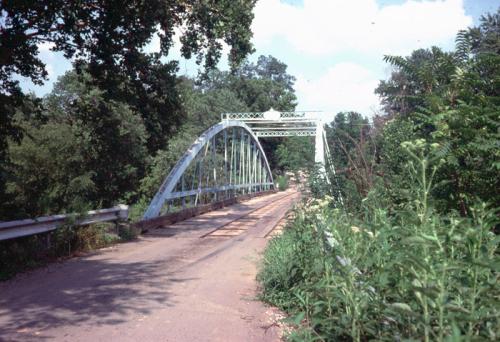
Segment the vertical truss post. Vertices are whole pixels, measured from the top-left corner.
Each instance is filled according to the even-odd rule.
[[[181,177],[181,191],[184,192],[185,190],[185,186],[184,173]],[[184,197],[182,197],[182,208],[184,209],[186,205],[186,198]]]
[[[205,188],[210,188],[210,178],[212,177],[211,166],[211,159],[212,161],[211,155],[208,155],[209,152],[211,152],[211,146],[212,146],[211,142],[207,144],[207,154],[205,155],[209,156],[205,159],[207,160],[206,165],[206,173],[205,184]],[[207,196],[204,196],[205,204],[206,202],[208,197],[212,196],[207,192]]]
[[[262,169],[262,165],[261,154],[259,150],[258,152],[258,156],[257,158],[258,162],[257,171],[258,173],[257,178],[259,185],[259,191],[261,191],[263,190],[262,181],[262,172],[261,174]]]
[[[252,144],[250,136],[248,136],[248,142],[247,147],[248,151],[247,166],[248,173],[247,180],[248,188],[248,192],[251,193],[251,158],[252,148]]]
[[[251,152],[250,171],[250,191],[253,192],[254,192],[254,185],[253,187],[254,181],[254,146],[252,141],[250,145]]]
[[[200,177],[201,179],[200,172],[200,161],[198,158],[196,161],[196,166],[195,171],[193,177],[193,184],[192,188],[194,191],[194,182],[196,178],[197,180],[197,189],[198,191],[196,192],[194,204],[196,206],[198,202],[198,200],[200,189]]]
[[[252,157],[252,143],[249,138],[248,145],[248,165],[247,163],[248,171],[248,182],[247,180],[248,188],[248,192],[251,193],[252,193],[252,185],[251,187],[252,181],[252,167],[251,163]]]
[[[230,157],[229,176],[229,185],[232,185],[233,175],[233,163],[234,143],[235,135],[233,129],[233,133],[231,139],[231,144],[230,148],[231,150]]]
[[[241,132],[240,146],[239,163],[239,185],[242,185],[244,181],[244,133],[242,130]]]
[[[236,157],[236,153],[235,149],[236,143],[236,129],[233,128],[232,131],[233,131],[231,143],[231,165],[230,180],[230,184],[233,185],[235,184],[235,174],[236,166],[235,168]],[[231,195],[234,196],[234,189],[231,190]]]
[[[256,167],[257,161],[257,157],[256,148],[255,144],[252,144],[253,148],[253,152],[252,171],[252,185],[253,183],[252,187],[254,192],[258,191],[257,190],[257,188],[255,184],[257,183],[256,173],[257,169]]]
[[[217,190],[216,190],[218,185],[217,182],[217,164],[215,146],[216,142],[215,135],[212,139],[211,154],[211,164],[213,175],[213,182],[212,186],[214,190],[213,192],[214,200],[217,201]]]
[[[208,142],[205,148],[204,154],[200,159],[199,178],[198,185],[198,189],[196,197],[195,205],[197,205],[198,201],[202,202],[201,201],[201,191],[203,187],[202,184],[203,182],[204,164],[208,150]]]
[[[323,123],[319,120],[316,125],[315,147],[315,163],[319,163],[321,168],[324,170],[325,160],[323,137],[323,133],[324,129]]]
[[[228,148],[227,139],[227,130],[224,130],[223,137],[224,135],[224,180],[223,185],[226,186],[228,185],[228,155],[227,146]],[[228,198],[227,197],[228,192],[227,187],[226,190],[224,192],[224,199]]]

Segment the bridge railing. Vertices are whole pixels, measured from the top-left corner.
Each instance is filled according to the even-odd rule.
[[[0,241],[52,231],[57,229],[64,225],[69,224],[74,227],[87,225],[104,222],[115,222],[128,220],[128,205],[119,205],[112,208],[89,211],[83,215],[69,214],[47,216],[34,219],[28,219],[4,222],[0,222]]]

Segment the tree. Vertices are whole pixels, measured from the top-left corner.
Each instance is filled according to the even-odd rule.
[[[477,198],[497,204],[500,200],[497,194],[490,190],[498,187],[498,173],[500,162],[499,146],[500,80],[500,54],[498,48],[500,44],[500,11],[495,14],[483,16],[479,27],[458,32],[455,51],[446,53],[436,48],[414,51],[410,57],[386,56],[386,60],[396,68],[389,81],[382,81],[377,89],[382,98],[387,110],[394,118],[389,129],[384,130],[382,141],[382,150],[380,154],[385,161],[385,169],[395,176],[401,168],[400,159],[396,154],[402,151],[396,146],[402,139],[423,138],[429,143],[439,147],[437,154],[441,159],[441,166],[436,176],[437,187],[433,195],[442,210],[457,209],[465,216],[470,214],[468,202]],[[400,186],[405,180],[393,182]],[[397,126],[406,128],[401,131]]]
[[[8,197],[7,205],[14,210],[2,214],[11,219],[14,215],[37,216],[67,211],[78,210],[84,206],[91,207],[110,206],[121,200],[133,200],[140,180],[143,176],[147,158],[146,140],[147,134],[142,118],[125,103],[104,99],[102,90],[96,87],[90,87],[86,79],[91,77],[85,73],[67,72],[56,84],[53,91],[47,97],[44,102],[45,109],[38,119],[19,112],[16,116],[17,123],[26,133],[19,144],[12,142],[9,146],[10,164],[6,167],[10,176],[5,187]]]
[[[296,79],[295,77],[287,73],[287,65],[271,55],[267,56],[262,55],[259,56],[256,64],[248,63],[244,64],[239,70],[238,74],[242,75],[245,78],[254,78],[270,80],[279,84],[292,93],[294,91],[293,87]]]
[[[412,52],[410,56],[404,58],[399,56],[385,56],[384,60],[394,66],[396,69],[387,81],[381,81],[375,91],[381,98],[382,105],[388,114],[405,116],[415,112],[419,107],[426,106],[431,106],[435,109],[441,108],[446,105],[452,104],[456,101],[454,92],[449,92],[452,79],[455,69],[454,55],[451,53],[447,53],[436,47],[429,49],[420,49]]]
[[[19,144],[11,144],[9,151],[11,158],[11,162],[8,169],[11,176],[7,183],[6,189],[8,196],[8,200],[1,205],[9,209],[1,213],[1,219],[12,219],[41,216],[47,214],[54,214],[66,211],[79,210],[89,203],[89,198],[95,197],[96,186],[92,179],[96,174],[85,167],[84,147],[70,125],[66,123],[51,122],[37,127],[26,123],[21,124],[27,133]]]
[[[479,26],[460,31],[457,36],[457,41],[458,45],[457,50],[461,51],[460,46],[464,43],[468,46],[467,51],[474,54],[489,53],[500,54],[500,6],[495,14],[488,13],[481,16]]]
[[[310,137],[286,137],[278,146],[276,150],[272,152],[275,156],[278,168],[283,171],[287,171],[296,172],[300,170],[311,171],[314,166],[314,143]]]
[[[204,1],[169,1],[161,0],[139,1],[77,1],[51,0],[34,2],[12,1],[2,0],[1,5],[2,19],[1,23],[0,44],[2,51],[0,59],[0,78],[1,84],[0,93],[8,92],[17,82],[11,79],[15,73],[29,78],[36,83],[41,83],[47,76],[44,63],[38,58],[39,45],[45,43],[53,44],[51,50],[64,52],[65,57],[87,62],[92,76],[98,76],[97,71],[113,72],[122,71],[137,73],[143,64],[142,56],[144,47],[156,32],[160,29],[160,52],[158,57],[167,55],[172,45],[176,27],[184,27],[180,39],[182,43],[182,55],[189,58],[196,53],[199,62],[205,61],[205,67],[214,67],[220,57],[221,41],[225,41],[231,48],[229,59],[236,66],[252,49],[250,41],[251,33],[249,29],[253,16],[254,0],[208,2]]]
[[[295,78],[287,73],[287,65],[271,56],[260,56],[256,64],[246,61],[232,73],[215,70],[208,74],[206,78],[202,79],[199,86],[203,90],[227,88],[236,93],[240,100],[244,102],[250,112],[263,112],[272,108],[283,111],[293,111],[296,106],[296,96],[293,87]]]
[[[34,84],[42,84],[47,77],[45,65],[38,56],[41,43],[50,46],[51,50],[63,52],[66,58],[72,58],[78,72],[84,71],[92,75],[91,82],[102,90],[104,99],[125,102],[133,109],[142,113],[148,133],[148,149],[153,152],[165,146],[165,136],[171,134],[172,130],[181,120],[183,113],[175,88],[176,62],[163,63],[161,58],[167,56],[176,32],[181,33],[182,55],[187,58],[197,56],[197,62],[209,69],[215,66],[221,55],[222,43],[227,43],[231,47],[229,58],[231,65],[236,66],[252,51],[250,25],[253,18],[252,10],[256,0],[191,1],[141,0],[121,1],[112,0],[78,1],[52,0],[38,1],[14,1],[2,0],[0,10],[0,133],[0,197],[4,196],[3,192],[8,156],[6,152],[8,138],[21,141],[23,130],[12,121],[17,107],[22,105],[24,96],[14,75],[28,77]],[[149,54],[144,52],[144,48],[158,31],[160,38],[160,52]]]
[[[330,175],[333,181],[333,187],[339,187],[346,199],[346,204],[353,209],[359,206],[362,199],[366,197],[369,191],[373,189],[376,177],[377,150],[376,146],[368,119],[356,112],[341,112],[336,115],[334,119],[326,128],[327,140],[330,148],[331,158],[336,169],[336,175]]]

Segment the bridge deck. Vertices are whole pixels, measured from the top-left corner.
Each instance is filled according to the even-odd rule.
[[[255,299],[256,291],[256,263],[267,242],[266,238],[299,195],[291,191],[261,197],[153,231],[141,237],[139,241],[116,246],[28,273],[0,285],[0,340],[10,340],[111,341],[272,341],[279,340],[277,328],[273,324],[271,310]]]

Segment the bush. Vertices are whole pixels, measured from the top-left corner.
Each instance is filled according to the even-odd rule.
[[[279,191],[286,191],[284,190],[288,189],[288,180],[286,176],[278,176],[277,180],[277,184]]]
[[[271,241],[265,253],[263,265],[258,277],[263,287],[263,299],[288,311],[297,325],[296,331],[290,336],[291,340],[403,340],[498,340],[500,336],[500,288],[498,284],[499,272],[497,252],[499,238],[491,231],[498,223],[497,212],[480,203],[475,206],[471,217],[465,218],[455,213],[440,215],[433,210],[429,196],[432,189],[432,178],[437,169],[423,153],[427,147],[418,142],[404,145],[412,159],[409,176],[414,182],[405,205],[390,213],[384,208],[374,205],[377,193],[370,194],[371,199],[363,205],[364,213],[357,216],[332,208],[332,199],[314,200],[298,210],[295,220],[282,236]]]

